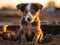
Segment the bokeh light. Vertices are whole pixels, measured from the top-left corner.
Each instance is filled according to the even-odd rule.
[[[60,6],[60,0],[0,0],[0,8],[2,8],[4,6],[5,7],[9,5],[13,8],[16,8],[16,5],[20,3],[40,3],[45,7],[46,7],[49,1],[54,1],[57,7],[60,7],[59,4]]]

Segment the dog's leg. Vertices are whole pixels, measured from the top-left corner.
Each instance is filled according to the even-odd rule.
[[[39,31],[38,33],[36,33],[33,39],[33,41],[37,42],[39,37],[40,37]]]
[[[20,30],[22,31],[21,38],[21,42],[26,42],[26,26],[22,26],[22,28]]]
[[[41,29],[40,30],[40,35],[39,39],[40,41],[43,40],[43,33]]]
[[[24,32],[23,34],[23,30],[19,30],[19,32],[12,38],[15,40],[17,41],[15,42],[23,43],[21,42],[26,42],[26,38]]]
[[[24,33],[21,37],[21,42],[23,42],[21,43],[26,42],[26,35]]]
[[[34,37],[33,40],[34,41],[38,42],[38,40],[42,40],[43,38],[43,33],[41,29],[39,29],[41,30],[36,32]]]

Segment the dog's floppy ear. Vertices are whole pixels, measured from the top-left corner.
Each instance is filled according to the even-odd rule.
[[[15,7],[17,7],[17,10],[25,11],[23,10],[25,9],[27,4],[23,3],[21,4],[19,4]]]
[[[44,6],[40,4],[40,7],[38,8],[42,9],[43,7]]]
[[[37,4],[37,7],[42,10],[43,6],[42,4]]]
[[[32,3],[32,6],[34,10],[38,11],[40,9],[41,11],[43,7],[44,6],[39,3]]]

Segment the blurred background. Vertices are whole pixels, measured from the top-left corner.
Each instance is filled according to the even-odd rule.
[[[43,9],[40,15],[41,22],[45,23],[45,22],[49,23],[60,24],[60,0],[32,0],[34,1],[30,0],[23,0],[25,1],[21,0],[0,0],[0,25],[8,25],[15,24],[19,24],[19,21],[21,17],[20,14],[21,13],[16,10],[16,5],[20,3],[29,3],[34,2],[32,3],[36,2],[39,3],[43,5]]]

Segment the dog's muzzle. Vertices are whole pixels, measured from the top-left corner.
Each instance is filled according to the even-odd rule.
[[[34,19],[31,13],[29,12],[25,18],[26,22],[30,23],[33,22]]]

